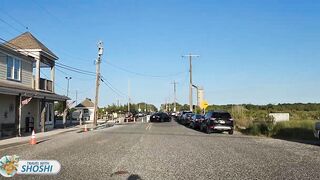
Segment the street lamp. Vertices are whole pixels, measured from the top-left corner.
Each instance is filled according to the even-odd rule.
[[[193,84],[192,86],[197,90],[197,99],[196,97],[197,101],[197,106],[199,106],[199,90],[198,86],[197,86]]]
[[[65,77],[67,80],[67,96],[68,98],[69,90],[69,81],[73,78],[71,77]]]

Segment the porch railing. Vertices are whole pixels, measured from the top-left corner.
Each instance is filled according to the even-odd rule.
[[[40,85],[39,89],[42,90],[48,91],[52,92],[53,86],[53,82],[50,80],[45,79],[41,78],[40,79]]]

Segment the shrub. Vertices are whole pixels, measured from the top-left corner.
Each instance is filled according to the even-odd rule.
[[[271,133],[273,138],[274,137],[279,138],[294,139],[309,140],[313,140],[315,139],[313,133],[314,125],[315,121],[311,120],[290,120],[292,121],[279,122],[276,124],[275,125]]]
[[[256,135],[261,135],[270,136],[273,126],[273,122],[271,121],[256,121],[252,123],[251,123],[248,128],[244,129],[246,130],[241,130],[241,132],[245,134]]]

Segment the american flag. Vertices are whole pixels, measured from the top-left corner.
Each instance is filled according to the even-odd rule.
[[[22,105],[27,105],[32,99],[32,97],[31,97],[29,98],[28,98],[22,101]]]

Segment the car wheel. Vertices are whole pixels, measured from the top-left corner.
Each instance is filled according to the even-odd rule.
[[[231,135],[233,134],[233,130],[231,130],[227,133]]]
[[[207,126],[206,131],[206,133],[209,134],[211,133],[210,127],[209,129]]]

